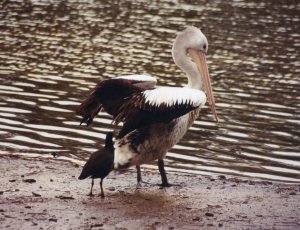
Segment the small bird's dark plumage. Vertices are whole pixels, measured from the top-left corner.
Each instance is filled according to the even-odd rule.
[[[114,155],[113,138],[113,134],[114,133],[110,132],[106,134],[105,147],[93,153],[88,160],[84,166],[80,175],[78,179],[82,180],[87,178],[90,177],[92,178],[92,183],[90,193],[91,196],[94,183],[94,179],[96,178],[100,178],[101,197],[104,197],[103,186],[102,188],[103,179],[113,170],[114,166]]]

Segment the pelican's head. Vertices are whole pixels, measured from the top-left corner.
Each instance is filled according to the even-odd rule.
[[[184,50],[185,49],[186,51],[190,48],[197,50],[200,50],[206,53],[208,49],[208,42],[206,37],[202,32],[201,30],[195,27],[191,26],[190,26],[178,34],[175,40],[174,45],[175,47],[175,43],[180,44]]]
[[[209,76],[208,68],[206,60],[206,55],[208,48],[208,42],[206,37],[201,31],[201,30],[195,27],[190,26],[178,34],[174,42],[172,50],[174,62],[187,73],[193,82],[198,82],[202,85],[202,89],[206,92],[207,96],[207,100],[216,120],[218,120],[216,111],[215,106],[215,101],[213,93]]]

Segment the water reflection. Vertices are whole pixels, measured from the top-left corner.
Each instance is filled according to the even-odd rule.
[[[120,75],[146,73],[156,76],[161,85],[185,85],[186,81],[183,74],[171,60],[171,45],[177,31],[181,30],[187,25],[196,25],[202,29],[210,41],[208,57],[209,68],[212,76],[220,123],[215,123],[207,108],[203,110],[200,117],[184,138],[168,155],[167,163],[170,170],[207,174],[227,174],[259,177],[267,179],[293,182],[300,181],[300,84],[298,76],[300,72],[300,5],[295,1],[284,2],[264,1],[194,1],[184,0],[179,3],[167,0],[156,2],[142,1],[120,1],[116,3],[109,1],[15,1],[11,0],[6,2],[0,10],[0,141],[1,152],[31,156],[45,156],[49,153],[58,152],[59,159],[82,160],[86,158],[102,144],[106,132],[113,128],[110,117],[104,113],[100,113],[91,128],[79,127],[79,118],[74,112],[81,101],[99,80]]]

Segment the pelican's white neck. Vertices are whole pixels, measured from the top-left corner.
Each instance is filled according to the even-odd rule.
[[[175,40],[172,50],[172,53],[173,59],[176,65],[183,71],[187,74],[188,80],[188,87],[195,89],[201,90],[202,88],[202,79],[195,63],[190,60],[186,53],[187,52],[185,47],[183,47],[180,43]]]
[[[191,61],[191,60],[187,55],[187,48],[183,45],[185,44],[181,41],[182,40],[177,38],[174,43],[172,49],[172,53],[173,59],[175,63],[181,70],[187,74],[188,80],[188,87],[200,90],[202,90],[202,79],[195,63]]]

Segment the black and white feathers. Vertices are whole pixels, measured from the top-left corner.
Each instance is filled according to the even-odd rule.
[[[141,80],[143,75],[137,75],[140,77],[135,80],[134,76],[128,76],[115,78],[101,81],[83,102],[78,110],[78,114],[82,116],[82,123],[89,125],[100,110],[103,109],[108,113],[113,116],[113,119],[116,124],[123,122],[124,124],[117,138],[121,138],[130,132],[136,129],[153,123],[164,122],[166,123],[187,113],[205,104],[206,100],[205,94],[201,91],[189,88],[171,87],[164,87],[152,88],[154,85],[155,79],[149,76],[145,76],[145,80]]]

